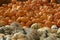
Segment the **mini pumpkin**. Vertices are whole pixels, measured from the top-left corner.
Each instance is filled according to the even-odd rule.
[[[32,23],[31,21],[28,21],[26,24],[27,27],[30,27]]]
[[[46,21],[45,24],[45,26],[51,27],[52,26],[52,22],[50,21]]]
[[[7,25],[7,23],[5,21],[1,20],[0,22],[1,22],[3,26]]]
[[[8,21],[8,24],[11,24],[13,22],[10,18]]]
[[[54,15],[55,19],[60,19],[60,12],[58,13],[57,13]]]
[[[58,27],[60,27],[60,18],[57,22]]]

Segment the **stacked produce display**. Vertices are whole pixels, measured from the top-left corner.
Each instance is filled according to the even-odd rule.
[[[60,40],[60,0],[1,0],[0,3],[0,40]]]
[[[50,2],[47,0],[29,0],[25,1],[21,2],[23,1],[12,0],[12,2],[7,4],[2,4],[2,6],[0,8],[0,22],[2,25],[3,26],[11,24],[13,22],[19,22],[21,25],[29,27],[32,25],[30,24],[36,23],[40,23],[42,27],[43,25],[43,27],[46,26],[52,27],[50,26],[54,24],[57,25],[59,28],[60,24],[60,4],[52,0],[49,0],[52,2]]]
[[[24,27],[18,23],[16,22],[12,23],[10,25],[6,25],[5,27],[0,27],[0,40],[60,40],[60,27],[59,29],[56,25],[52,25],[51,28],[47,27],[43,27],[42,29],[42,26],[38,23],[36,23],[32,24],[30,28],[28,28],[24,26]]]

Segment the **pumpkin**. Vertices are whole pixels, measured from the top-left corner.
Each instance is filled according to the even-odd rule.
[[[7,24],[5,21],[1,20],[0,22],[2,23],[2,26],[8,25]]]
[[[10,24],[14,21],[10,19],[9,19],[8,22],[8,24]]]
[[[4,16],[0,16],[0,21],[3,17]]]
[[[35,23],[31,25],[32,30],[33,29],[37,29],[41,28],[41,27],[40,23]]]
[[[53,21],[53,15],[48,16],[48,19],[46,20]]]
[[[25,23],[24,22],[20,22],[21,25],[25,26]]]
[[[50,27],[52,26],[52,22],[50,21],[46,21],[45,24],[45,26]]]
[[[20,17],[23,16],[23,12],[22,14],[21,11],[19,11],[16,13],[16,17]]]
[[[60,19],[60,12],[58,13],[57,13],[54,15],[55,19]]]
[[[25,26],[30,27],[32,23],[31,21],[28,21]]]
[[[14,16],[13,16],[10,18],[14,21],[16,21],[16,17]]]
[[[60,18],[57,22],[58,27],[60,27]]]

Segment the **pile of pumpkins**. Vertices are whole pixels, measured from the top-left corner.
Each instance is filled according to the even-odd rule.
[[[32,24],[30,28],[24,27],[26,26],[22,27],[23,26],[16,22],[11,23],[13,24],[7,25],[4,27],[0,27],[0,40],[60,40],[60,27],[59,29],[56,25],[52,25],[51,28],[47,27],[43,27],[38,23],[36,23]]]
[[[12,0],[8,1],[11,3],[5,4],[4,4],[2,0],[1,0],[2,2],[2,6],[0,6],[0,23],[1,25],[0,26],[10,25],[12,22],[18,22],[22,25],[28,27],[30,27],[33,23],[37,23],[41,24],[42,27],[46,26],[51,27],[53,25],[58,25],[56,26],[60,27],[60,3],[55,3],[59,0],[50,0],[50,3],[49,0],[31,0],[23,1],[19,0],[21,1],[16,0]],[[3,1],[5,2],[6,0]]]

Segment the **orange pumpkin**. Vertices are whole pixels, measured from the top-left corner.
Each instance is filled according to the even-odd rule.
[[[0,21],[3,17],[4,16],[0,16]]]
[[[54,16],[55,19],[60,19],[60,11],[58,14],[57,12]]]
[[[13,22],[10,18],[8,21],[8,24],[11,24]]]
[[[27,27],[30,27],[32,23],[31,21],[28,21],[26,24]]]
[[[52,22],[50,21],[46,21],[45,24],[45,26],[50,27],[52,26]]]
[[[53,15],[48,16],[48,19],[46,20],[53,21]]]
[[[26,22],[28,21],[28,18],[24,17],[19,17],[17,20],[17,21]]]
[[[11,17],[16,15],[15,11],[11,10],[8,14],[7,16]]]
[[[21,25],[24,26],[25,26],[25,23],[24,22],[20,22]]]
[[[21,22],[21,17],[19,17],[15,20],[18,22]]]
[[[58,27],[60,27],[60,18],[57,22]]]
[[[16,21],[16,17],[14,15],[13,17],[12,15],[11,20]]]
[[[17,12],[16,15],[16,17],[19,17],[23,16],[23,13],[19,12]]]
[[[6,22],[1,20],[0,22],[1,22],[3,26],[7,25],[7,23]]]

